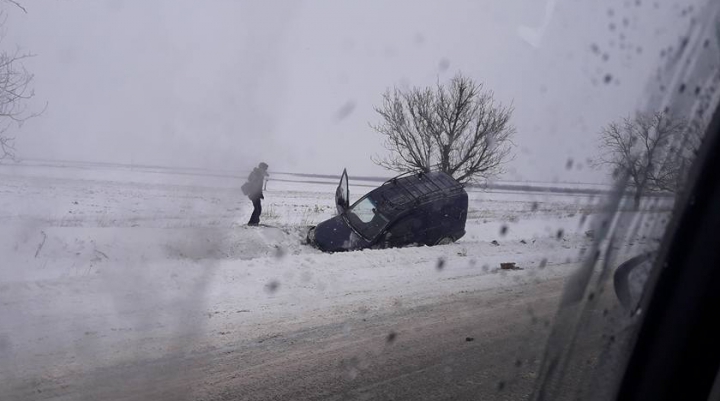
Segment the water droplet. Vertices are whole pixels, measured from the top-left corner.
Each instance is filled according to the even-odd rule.
[[[352,114],[356,107],[356,103],[354,101],[350,100],[349,100],[336,111],[335,115],[335,119],[338,121],[342,120],[346,118]]]
[[[265,291],[269,293],[273,293],[277,291],[279,287],[280,283],[276,280],[273,280],[271,281],[265,285]]]
[[[450,66],[450,62],[448,59],[444,58],[443,58],[439,61],[438,66],[438,68],[440,72],[444,72],[448,70]]]

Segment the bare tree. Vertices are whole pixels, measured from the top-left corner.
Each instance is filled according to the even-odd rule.
[[[39,114],[28,112],[26,102],[35,95],[30,85],[34,76],[26,70],[22,61],[32,55],[23,53],[18,48],[11,51],[0,49],[0,159],[15,157],[14,138],[7,135],[9,129],[13,126],[21,126],[26,120]],[[7,17],[5,9],[0,9],[0,45],[3,44],[5,33],[4,28]],[[24,12],[26,11],[18,2],[11,0],[3,0],[2,3],[9,4],[18,8]]]
[[[643,194],[655,192],[677,192],[681,187],[688,169],[700,144],[700,133],[689,125],[686,120],[672,117],[662,112],[639,114],[610,124],[600,132],[600,141],[604,152],[595,164],[611,167],[613,175],[627,174],[630,183],[634,189],[634,200],[637,207]]]
[[[487,179],[502,172],[502,166],[509,159],[512,145],[511,138],[515,131],[509,120],[514,109],[496,103],[491,91],[484,90],[483,85],[459,74],[452,78],[447,86],[439,83],[435,87],[388,90],[383,97],[383,105],[374,109],[382,118],[381,122],[370,127],[384,136],[384,145],[391,154],[384,158],[372,158],[375,163],[393,171],[404,172],[419,170],[427,172],[437,169],[448,173],[462,183]]]

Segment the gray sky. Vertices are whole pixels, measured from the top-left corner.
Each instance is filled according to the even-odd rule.
[[[493,89],[499,101],[514,103],[517,153],[503,179],[582,181],[602,181],[605,174],[588,168],[586,159],[596,154],[599,127],[638,108],[648,80],[659,66],[661,49],[676,44],[692,16],[681,16],[690,2],[654,2],[646,0],[574,1],[507,0],[499,1],[210,1],[24,1],[28,14],[10,9],[5,47],[13,43],[38,55],[25,64],[35,74],[36,108],[48,102],[46,113],[26,123],[16,137],[20,157],[99,161],[227,169],[245,168],[263,160],[276,170],[338,174],[345,166],[351,174],[388,174],[371,163],[370,155],[383,152],[380,138],[367,124],[378,120],[372,109],[388,86],[428,85],[461,71]],[[575,162],[571,171],[565,170],[569,157]]]

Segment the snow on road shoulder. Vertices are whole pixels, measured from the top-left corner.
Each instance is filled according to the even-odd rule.
[[[18,247],[17,253],[24,254],[25,276],[14,281],[4,280],[0,293],[4,323],[1,335],[15,370],[32,372],[33,367],[43,366],[55,369],[88,369],[143,357],[160,357],[167,354],[221,346],[229,342],[247,341],[276,333],[336,321],[360,314],[374,314],[434,302],[463,293],[481,291],[563,276],[573,269],[578,256],[577,249],[562,247],[557,240],[548,238],[525,244],[500,244],[462,243],[445,246],[363,251],[326,255],[299,243],[298,232],[279,228],[191,229],[85,228],[50,227],[42,230],[47,237],[37,257],[30,243]],[[524,270],[501,272],[498,265],[511,259]],[[537,253],[551,253],[554,259],[543,263]]]
[[[324,254],[301,243],[309,226],[333,215],[333,187],[326,185],[283,187],[277,183],[266,193],[264,221],[278,227],[243,227],[250,212],[249,204],[229,182],[217,188],[206,185],[125,182],[120,175],[108,180],[58,177],[57,171],[47,177],[34,170],[32,176],[12,175],[0,183],[0,251],[4,257],[0,269],[0,358],[11,361],[0,368],[0,375],[62,374],[64,370],[90,369],[139,358],[148,358],[247,341],[295,329],[336,322],[360,314],[379,314],[481,291],[489,291],[566,276],[573,271],[591,239],[584,234],[584,215],[596,212],[593,203],[577,197],[548,197],[545,204],[537,195],[472,193],[466,236],[453,245]],[[522,270],[500,270],[500,263],[511,262]]]

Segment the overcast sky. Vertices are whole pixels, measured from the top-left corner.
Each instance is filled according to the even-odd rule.
[[[373,110],[386,87],[427,86],[461,71],[492,89],[499,101],[514,104],[516,155],[503,179],[601,182],[605,174],[588,168],[586,160],[597,153],[597,132],[602,126],[639,108],[648,80],[659,66],[661,49],[677,44],[694,12],[684,12],[691,1],[598,0],[409,1],[105,1],[24,1],[27,13],[8,8],[7,36],[2,46],[16,45],[37,55],[25,64],[35,75],[36,109],[48,103],[45,114],[26,123],[16,134],[20,157],[98,161],[237,170],[265,160],[274,170],[338,174],[345,166],[351,174],[388,174],[371,163],[371,154],[382,154],[381,138],[367,124],[378,120]],[[566,170],[568,159],[574,159],[572,170]]]

